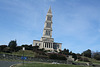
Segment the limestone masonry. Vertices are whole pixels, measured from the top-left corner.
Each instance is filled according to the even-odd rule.
[[[61,51],[61,47],[62,43],[58,43],[54,42],[54,38],[52,38],[52,14],[51,7],[50,7],[46,16],[46,20],[44,26],[43,35],[40,40],[34,40],[33,42],[33,46],[39,46],[39,50],[40,49],[44,48],[45,50],[54,51],[58,51],[58,53],[60,49]]]

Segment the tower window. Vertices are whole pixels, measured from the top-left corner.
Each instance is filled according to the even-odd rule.
[[[46,27],[51,28],[51,23],[47,23]]]
[[[51,21],[51,17],[49,16],[48,15],[47,20]]]
[[[46,35],[50,35],[50,31],[46,30]]]

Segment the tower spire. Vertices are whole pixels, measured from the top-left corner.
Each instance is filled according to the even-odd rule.
[[[51,5],[48,11],[46,16],[46,20],[44,25],[43,36],[43,37],[47,38],[51,38],[52,36],[52,16]]]
[[[51,9],[51,5],[48,11],[48,13],[52,13]]]

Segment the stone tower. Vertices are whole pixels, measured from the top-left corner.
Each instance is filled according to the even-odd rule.
[[[50,7],[47,13],[45,22],[43,31],[43,35],[40,40],[34,40],[33,42],[33,46],[39,46],[40,49],[44,48],[46,50],[53,51],[57,51],[61,50],[61,47],[62,43],[58,43],[54,42],[54,38],[52,38],[52,16],[53,18],[52,14],[51,7]]]
[[[49,41],[53,42],[54,40],[52,37],[52,14],[51,7],[50,7],[46,16],[46,20],[44,26],[43,35],[41,39],[41,41]]]
[[[50,7],[48,12],[46,16],[46,19],[43,32],[43,37],[51,38],[52,36],[52,16],[51,7]]]

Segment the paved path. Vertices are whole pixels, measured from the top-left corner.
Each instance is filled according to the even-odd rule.
[[[16,62],[6,61],[0,61],[0,67],[9,67],[13,64],[16,64],[20,62]]]

